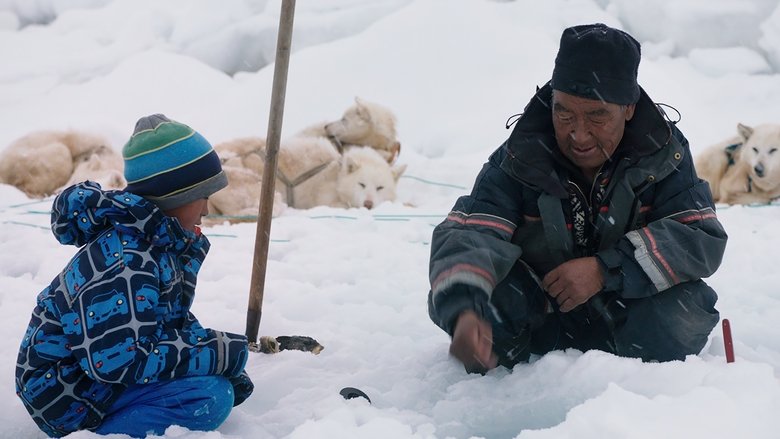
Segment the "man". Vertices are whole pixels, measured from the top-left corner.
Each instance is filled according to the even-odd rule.
[[[55,438],[79,430],[125,434],[137,437],[163,433],[169,425],[179,425],[195,430],[214,430],[226,419],[232,408],[251,394],[253,387],[244,369],[248,353],[246,337],[204,328],[190,311],[199,269],[211,245],[197,226],[207,213],[206,198],[228,184],[215,151],[203,137],[189,127],[157,114],[140,119],[123,150],[127,188],[123,191],[102,191],[97,183],[85,182],[66,189],[55,199],[52,214],[52,230],[60,243],[82,247],[64,269],[39,295],[21,346],[16,367],[16,392],[40,429]]]
[[[700,279],[711,275],[720,264],[728,237],[716,217],[708,185],[696,176],[686,138],[669,122],[636,81],[641,47],[629,34],[602,24],[574,26],[563,31],[551,81],[532,98],[507,141],[493,153],[476,180],[471,194],[458,199],[451,213],[433,232],[430,266],[431,291],[428,302],[430,318],[452,336],[450,351],[469,371],[484,372],[500,364],[509,367],[534,355],[565,348],[596,349],[649,361],[679,360],[700,352],[719,317],[715,309],[716,293]]]

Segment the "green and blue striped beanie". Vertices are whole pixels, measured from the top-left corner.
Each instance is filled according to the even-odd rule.
[[[205,138],[188,126],[171,120],[160,113],[140,118],[130,139],[123,148],[124,172],[128,184],[126,190],[148,199],[157,205],[163,211],[172,209],[209,196],[228,185],[227,178],[221,167],[219,158],[209,142]]]

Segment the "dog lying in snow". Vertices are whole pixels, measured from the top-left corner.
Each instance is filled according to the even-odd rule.
[[[736,204],[768,203],[780,196],[780,124],[766,124],[752,127],[738,123],[737,130],[739,135],[709,147],[696,157],[695,166],[699,176],[709,182],[714,200],[721,203]]]
[[[58,192],[61,188],[85,180],[94,180],[109,189],[119,189],[126,185],[122,170],[123,165],[121,156],[102,137],[80,131],[37,131],[21,137],[8,146],[0,155],[0,183],[10,184],[18,188],[30,197],[41,198]]]
[[[303,209],[321,205],[336,207],[364,207],[370,209],[385,201],[394,201],[396,184],[407,165],[391,166],[375,149],[368,147],[350,147],[341,156],[329,141],[322,137],[309,137],[295,136],[281,142],[277,165],[276,192],[273,215],[278,216],[286,206]],[[212,215],[241,216],[256,216],[258,212],[266,144],[264,139],[251,136],[215,145],[229,182],[228,187],[209,197],[209,210]]]
[[[313,125],[301,131],[297,136],[308,137],[323,137],[329,139],[334,145],[339,153],[344,153],[347,148],[369,146],[375,149],[388,163],[393,164],[400,153],[401,144],[396,137],[396,118],[390,110],[378,104],[356,97],[354,104],[345,111],[341,119],[330,122],[324,122]]]

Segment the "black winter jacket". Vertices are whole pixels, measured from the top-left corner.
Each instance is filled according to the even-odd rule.
[[[435,228],[431,243],[429,312],[433,321],[451,335],[454,317],[468,308],[482,316],[491,311],[490,298],[493,289],[509,272],[518,259],[522,259],[541,277],[565,261],[579,257],[596,256],[604,269],[606,289],[626,298],[647,297],[681,283],[709,276],[719,267],[728,237],[717,219],[709,186],[696,175],[687,140],[642,90],[633,118],[627,123],[624,136],[611,160],[606,163],[609,177],[599,198],[594,200],[591,188],[582,188],[582,174],[558,149],[554,134],[550,106],[552,90],[548,83],[532,98],[508,139],[491,156],[478,176],[471,194],[459,198],[446,220]],[[573,235],[572,195],[576,190],[584,198],[588,245],[583,246]]]

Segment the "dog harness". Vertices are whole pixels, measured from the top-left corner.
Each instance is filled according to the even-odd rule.
[[[285,185],[286,195],[286,202],[288,206],[295,207],[294,198],[294,188],[316,175],[323,170],[333,162],[333,160],[331,160],[315,167],[305,172],[293,180],[290,180],[282,171],[277,168],[276,177]],[[241,155],[242,158],[250,154],[255,154],[265,162],[266,157],[258,151],[253,151],[245,155]],[[221,161],[224,166],[225,161],[223,158]]]
[[[735,159],[734,157],[736,152],[742,145],[742,143],[738,143],[727,146],[724,150],[727,156],[728,162],[728,166],[733,166],[735,163]]]
[[[294,188],[304,182],[313,177],[323,170],[333,162],[331,161],[315,167],[305,172],[294,180],[290,180],[280,171],[277,172],[277,177],[284,183],[286,191],[286,201],[288,206],[295,207],[294,194]]]
[[[344,151],[344,144],[337,137],[332,135],[328,135],[326,138],[331,142],[336,149],[339,154],[342,155]]]
[[[724,152],[726,153],[728,162],[727,163],[727,167],[733,166],[736,162],[734,157],[737,150],[744,144],[740,143],[736,143],[725,147]],[[750,193],[752,192],[752,177],[749,175],[747,175],[747,192]]]

